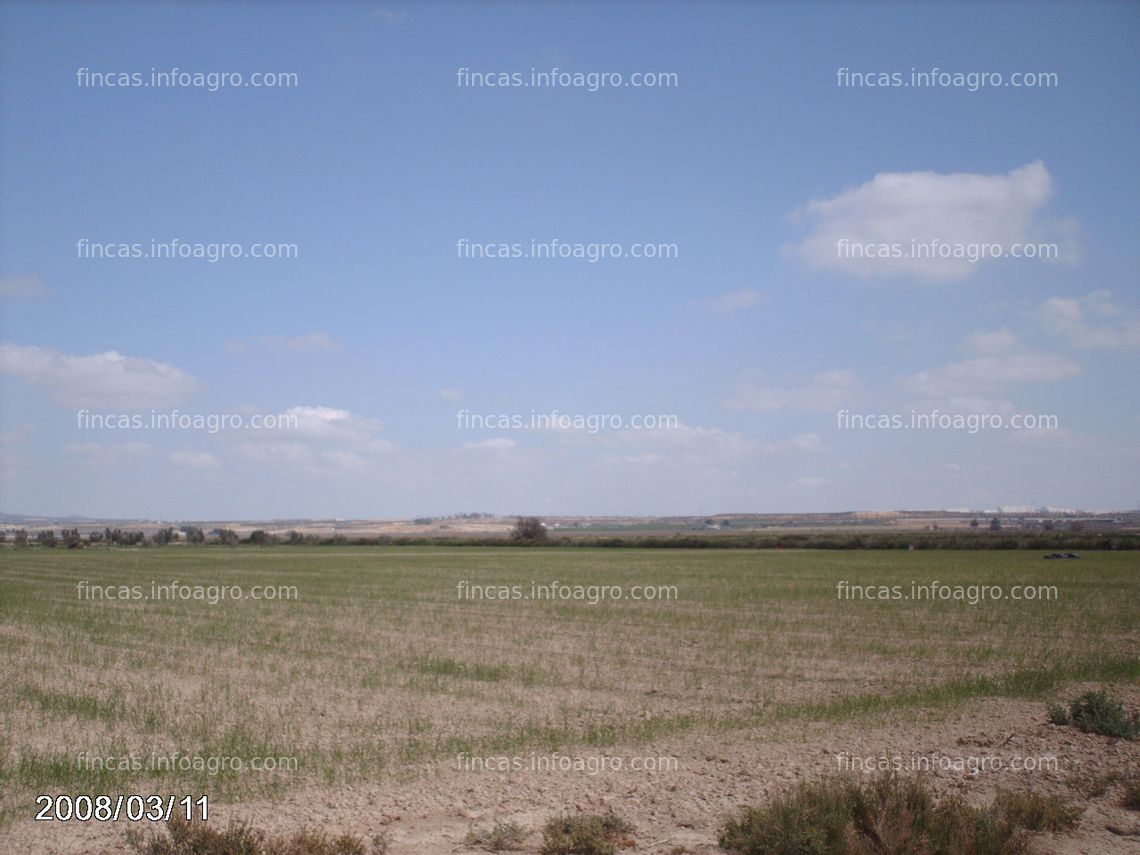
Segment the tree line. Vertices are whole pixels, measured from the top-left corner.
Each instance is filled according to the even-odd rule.
[[[287,545],[293,546],[529,546],[617,548],[808,549],[951,549],[1140,550],[1140,533],[1128,531],[1089,531],[1076,527],[1064,531],[1050,528],[1031,531],[1003,529],[1000,525],[976,526],[966,530],[935,529],[922,531],[895,530],[878,532],[854,531],[761,532],[587,535],[583,534],[553,536],[538,517],[520,517],[508,535],[476,537],[416,535],[372,536],[320,535],[291,530],[281,535],[259,528],[243,536],[228,528],[216,528],[207,532],[196,526],[164,527],[147,536],[142,531],[106,528],[83,536],[77,528],[37,531],[33,542],[40,547],[54,548],[167,546],[171,544],[236,546],[240,544],[259,546]],[[19,548],[33,543],[26,529],[15,530],[12,541]],[[8,542],[8,533],[0,530],[0,544]]]

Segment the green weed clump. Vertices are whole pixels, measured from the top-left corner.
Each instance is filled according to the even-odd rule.
[[[992,806],[976,808],[957,796],[937,800],[919,778],[905,779],[890,773],[865,782],[843,777],[826,778],[806,783],[762,805],[744,809],[724,825],[719,842],[722,847],[735,855],[881,855],[885,853],[917,852],[941,855],[1024,855],[1030,851],[1030,831],[1070,829],[1076,825],[1081,812],[1056,799],[1029,793],[1000,793]]]
[[[491,851],[516,851],[524,848],[524,842],[529,833],[526,828],[515,822],[500,822],[489,830],[475,831],[470,831],[466,837],[466,844],[476,846]]]
[[[1094,733],[1116,738],[1133,739],[1140,735],[1140,719],[1135,715],[1130,715],[1122,703],[1104,691],[1089,691],[1070,702],[1067,710],[1060,705],[1052,705],[1048,710],[1048,720],[1053,724],[1062,726],[1072,725],[1087,733]]]
[[[999,791],[995,798],[995,805],[1000,812],[1013,823],[1030,831],[1066,831],[1076,827],[1083,809],[1069,805],[1059,798],[1052,796],[1045,796],[1027,791]]]
[[[624,848],[635,844],[630,837],[634,827],[628,822],[612,813],[602,815],[596,814],[585,814],[555,817],[549,820],[543,829],[542,855],[614,855],[619,847]]]

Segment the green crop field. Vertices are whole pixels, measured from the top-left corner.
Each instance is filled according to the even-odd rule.
[[[621,550],[442,548],[277,548],[7,549],[0,555],[0,777],[5,821],[28,816],[35,792],[206,792],[220,801],[258,798],[298,787],[331,787],[355,781],[411,778],[428,763],[467,753],[641,744],[661,736],[704,731],[773,736],[808,721],[887,716],[968,704],[984,696],[1042,697],[1069,681],[1138,679],[1140,567],[1136,553],[1087,553],[1082,561],[1043,561],[1039,552]],[[936,599],[843,599],[838,593],[842,584],[911,587],[912,583],[945,585]],[[483,586],[518,586],[519,598],[472,598]],[[558,582],[561,599],[530,599],[531,586]],[[177,582],[183,597],[151,598],[152,588]],[[1007,598],[978,600],[979,585],[1001,585]],[[1035,585],[1036,600],[1008,598],[1014,585]],[[632,599],[634,586],[655,586],[659,599]],[[278,598],[252,599],[253,586],[264,586]],[[596,586],[622,586],[622,599]],[[247,775],[253,761],[267,769]]]

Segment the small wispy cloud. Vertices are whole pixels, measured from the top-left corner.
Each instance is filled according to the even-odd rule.
[[[994,331],[977,330],[969,336],[963,346],[964,351],[980,355],[992,355],[1010,352],[1017,345],[1017,337],[1007,329]]]
[[[819,434],[815,433],[804,433],[795,435],[786,440],[766,443],[762,446],[762,450],[767,454],[806,453],[813,453],[825,450],[825,446]]]
[[[771,412],[785,410],[834,410],[842,406],[851,404],[860,387],[856,374],[849,370],[834,370],[820,373],[792,382],[772,383],[760,372],[754,372],[744,377],[737,391],[726,403],[734,409]]]
[[[938,397],[951,396],[973,396],[984,395],[1006,387],[1030,383],[1047,383],[1070,379],[1080,373],[1080,366],[1062,355],[1026,351],[980,356],[955,362],[933,369],[921,372],[904,379],[904,385],[916,394]]]
[[[267,335],[244,340],[226,340],[222,346],[226,351],[237,353],[259,349],[272,350],[287,350],[297,352],[309,352],[332,351],[341,349],[341,345],[326,332],[318,331],[295,336]]]
[[[401,23],[406,19],[407,15],[406,11],[399,9],[395,9],[386,4],[381,4],[373,7],[368,17],[373,20],[380,20],[395,24]]]
[[[63,446],[64,452],[75,457],[83,463],[98,467],[114,467],[128,465],[135,461],[152,453],[154,448],[148,443],[135,441],[122,443],[105,443],[91,442],[69,443]]]
[[[40,278],[33,276],[8,276],[0,278],[0,298],[32,298],[41,296],[47,293],[48,289]]]
[[[461,447],[466,450],[481,451],[488,451],[502,453],[510,450],[516,446],[516,441],[508,438],[503,438],[491,438],[484,440],[465,444]]]
[[[171,462],[177,466],[185,468],[212,471],[220,468],[220,461],[212,454],[205,452],[177,451],[171,455]]]
[[[1035,314],[1049,334],[1062,339],[1072,347],[1083,349],[1126,349],[1140,347],[1140,316],[1127,313],[1113,301],[1111,292],[1102,289],[1076,298],[1051,297],[1036,309]]]
[[[725,293],[710,301],[709,305],[712,310],[718,313],[731,313],[755,307],[765,302],[765,295],[755,289],[743,288]]]

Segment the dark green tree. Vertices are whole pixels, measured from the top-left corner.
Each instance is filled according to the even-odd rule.
[[[548,537],[548,533],[546,527],[538,517],[519,517],[511,533],[511,539],[516,542],[529,543],[536,543],[546,541]]]

